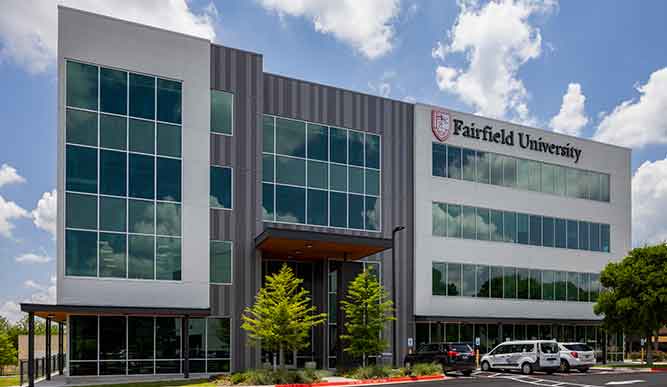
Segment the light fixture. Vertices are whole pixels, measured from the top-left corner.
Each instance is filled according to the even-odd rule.
[[[306,244],[306,246],[305,247],[309,249],[313,247],[313,245],[311,244]]]

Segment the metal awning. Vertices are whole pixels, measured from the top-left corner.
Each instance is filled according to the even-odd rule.
[[[80,305],[47,304],[21,303],[21,310],[27,313],[32,312],[36,316],[50,319],[57,322],[65,322],[68,314],[97,314],[120,315],[170,316],[178,317],[179,316],[201,317],[210,316],[210,308],[183,308],[120,306]]]

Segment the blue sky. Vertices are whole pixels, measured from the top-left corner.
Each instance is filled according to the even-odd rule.
[[[463,111],[487,115],[633,148],[633,240],[635,244],[667,240],[667,222],[662,219],[667,199],[667,113],[667,50],[665,46],[667,1],[642,1],[530,2],[505,0],[496,2],[385,0],[330,2],[321,0],[187,1],[75,0],[30,2],[9,0],[0,16],[0,84],[3,90],[0,106],[5,141],[0,144],[0,258],[7,269],[0,273],[0,313],[16,318],[16,301],[54,301],[54,202],[50,196],[56,181],[56,77],[54,69],[57,3],[211,38],[217,43],[263,53],[266,71],[397,99],[435,104]]]

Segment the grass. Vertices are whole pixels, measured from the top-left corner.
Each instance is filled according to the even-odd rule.
[[[14,376],[10,377],[1,377],[0,380],[0,387],[16,386],[19,385],[19,377],[17,376]]]
[[[156,387],[179,386],[213,387],[217,385],[211,382],[207,379],[190,379],[188,380],[184,379],[182,380],[161,381],[147,382],[128,383],[116,384],[105,384],[104,387]],[[0,387],[6,386],[8,385],[0,385]],[[81,386],[84,387],[90,387],[88,386]]]

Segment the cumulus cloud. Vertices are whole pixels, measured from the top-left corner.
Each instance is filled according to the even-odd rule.
[[[18,263],[47,263],[53,260],[53,258],[45,254],[26,253],[18,256],[14,259]]]
[[[7,201],[0,195],[0,236],[3,236],[7,238],[13,238],[12,231],[15,227],[13,221],[18,219],[30,217],[27,211],[12,201]]]
[[[12,323],[16,323],[16,322],[20,321],[23,316],[23,314],[20,309],[20,305],[13,301],[6,301],[0,308],[0,316],[4,317]]]
[[[17,170],[13,167],[5,163],[0,166],[0,187],[10,184],[25,183],[26,179],[18,174]]]
[[[379,80],[375,82],[371,81],[368,82],[368,86],[371,91],[376,94],[382,97],[389,97],[392,91],[392,82],[397,76],[396,72],[392,71],[385,71],[382,75]]]
[[[639,99],[626,100],[616,107],[611,113],[603,116],[594,136],[595,140],[631,147],[642,147],[648,144],[667,144],[667,118],[664,114],[667,110],[667,66],[652,73],[646,84],[635,86],[640,95]]]
[[[550,127],[556,132],[562,133],[575,136],[580,136],[582,128],[589,122],[585,112],[585,103],[586,97],[582,94],[581,85],[577,83],[570,83],[566,93],[563,97],[562,104],[559,113],[550,120]]]
[[[51,233],[55,239],[56,233],[57,207],[57,192],[55,189],[50,192],[44,192],[37,204],[36,208],[31,213],[35,225],[39,228]]]
[[[55,276],[51,276],[48,284],[42,284],[32,280],[26,280],[23,284],[25,288],[30,289],[34,291],[29,297],[25,298],[20,302],[24,302],[42,304],[56,304],[56,280]],[[6,301],[0,308],[0,315],[12,322],[16,322],[22,319],[24,315],[20,310],[19,302],[12,301]]]
[[[212,3],[198,12],[193,11],[186,0],[144,0],[140,1],[130,0],[61,0],[53,1],[31,0],[9,0],[4,2],[0,18],[0,61],[9,60],[26,68],[29,72],[36,73],[45,71],[54,63],[57,47],[57,5],[61,4],[67,6],[153,26],[211,39],[215,37],[214,22],[217,16],[217,11]]]
[[[634,246],[663,242],[667,241],[667,219],[663,216],[667,210],[667,158],[653,162],[645,161],[635,172],[632,179],[632,230]]]
[[[509,119],[523,123],[533,123],[527,104],[530,95],[523,83],[518,77],[519,70],[525,63],[540,56],[542,52],[542,37],[539,29],[530,24],[530,17],[539,14],[547,14],[555,8],[555,3],[548,1],[542,3],[517,0],[501,0],[487,3],[481,7],[476,1],[463,1],[459,2],[460,12],[445,41],[437,42],[432,51],[432,57],[445,63],[436,67],[436,83],[442,91],[455,95],[464,103],[475,109],[476,113],[497,118]],[[454,54],[462,55],[465,63],[463,67],[451,65],[450,57]]]
[[[331,1],[325,0],[258,0],[262,7],[281,16],[288,15],[294,17],[300,17],[312,21],[315,30],[323,34],[330,34],[335,38],[349,45],[369,59],[374,59],[384,55],[392,50],[394,43],[394,23],[400,11],[400,5],[399,0]]]

